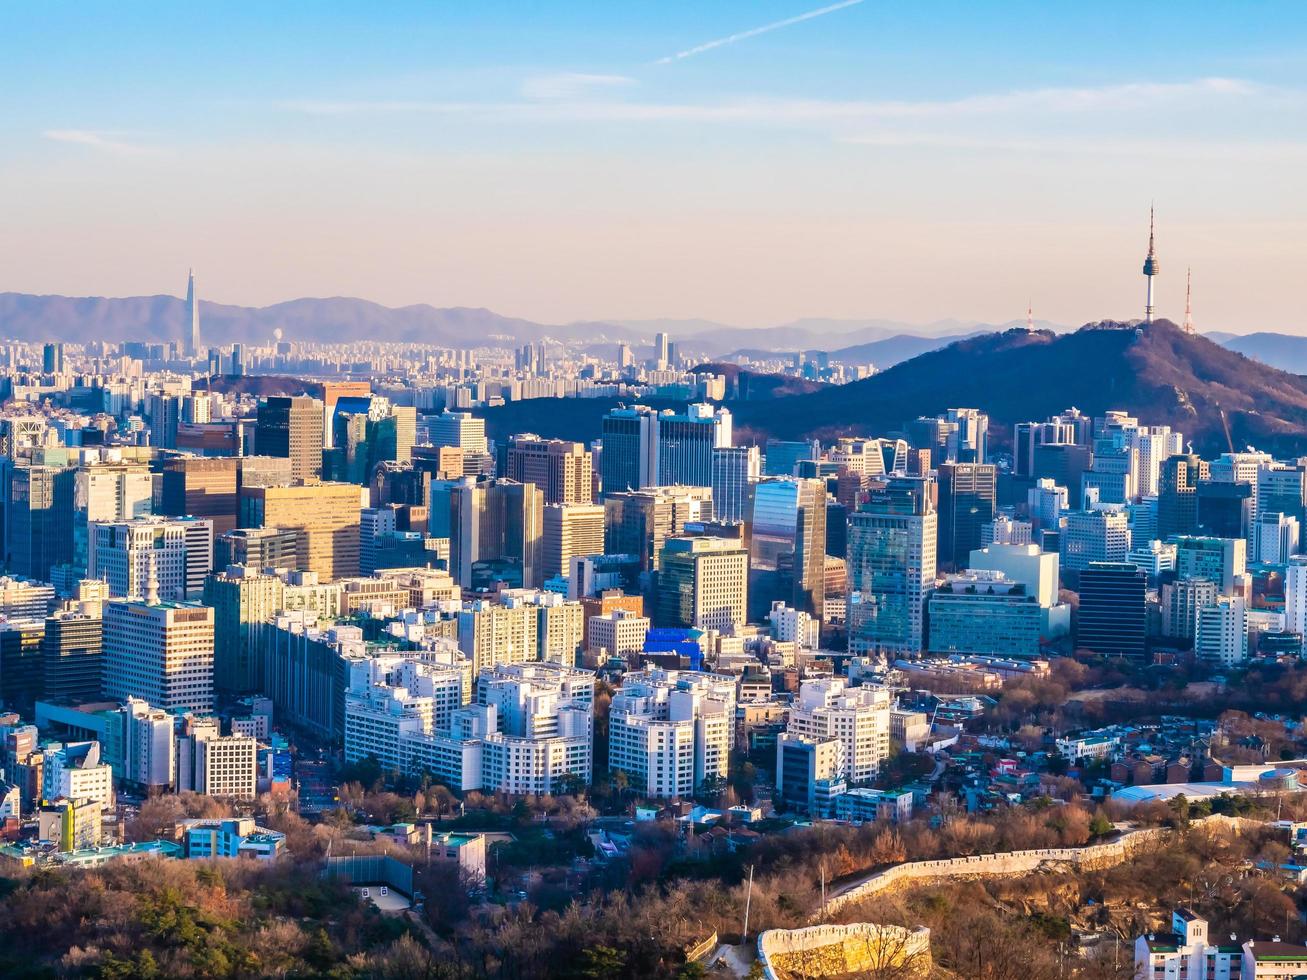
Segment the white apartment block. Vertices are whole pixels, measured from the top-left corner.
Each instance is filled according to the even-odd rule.
[[[148,702],[129,695],[120,711],[122,718],[124,745],[123,779],[127,782],[145,789],[166,789],[173,786],[175,778],[176,745],[174,716],[159,708],[152,707]]]
[[[1248,940],[1241,943],[1236,937],[1209,937],[1209,922],[1188,909],[1179,908],[1172,912],[1170,932],[1151,932],[1138,937],[1135,944],[1135,975],[1146,980],[1296,980],[1307,973],[1307,947],[1280,941],[1278,937],[1271,940]]]
[[[819,646],[821,621],[803,611],[794,609],[782,601],[774,601],[769,616],[772,637],[781,642],[792,642],[802,649],[816,650]]]
[[[425,663],[411,658],[400,664],[368,662],[352,665],[351,691],[347,697],[345,755],[350,762],[373,755],[386,767],[412,773],[428,772],[458,791],[477,789],[514,794],[544,794],[556,792],[571,779],[588,786],[592,775],[594,674],[546,662],[499,664],[482,672],[476,684],[477,703],[464,705],[454,682],[465,675],[462,667]]]
[[[797,699],[789,714],[787,733],[815,740],[835,738],[844,744],[844,777],[850,786],[874,781],[889,753],[891,697],[887,688],[866,685],[851,689],[844,678],[823,678],[803,682]]]
[[[518,663],[537,660],[538,646],[538,614],[536,608],[525,603],[508,605],[484,600],[476,600],[465,604],[458,617],[458,633],[459,645],[465,656],[472,661],[475,673],[502,663]]]
[[[109,764],[101,762],[101,747],[98,741],[55,745],[45,749],[42,773],[42,795],[47,799],[92,800],[101,803],[107,808],[114,805],[113,773]]]
[[[609,768],[626,772],[631,787],[651,798],[678,798],[691,796],[704,781],[727,778],[734,726],[736,687],[734,678],[719,675],[674,671],[651,670],[627,674],[611,705],[609,723]]]
[[[1285,575],[1285,602],[1286,630],[1307,636],[1307,555],[1295,555],[1290,558]]]
[[[651,624],[648,618],[625,609],[616,609],[606,614],[591,617],[588,624],[588,652],[593,656],[602,652],[609,658],[623,659],[633,664],[642,651]]]
[[[1241,664],[1248,658],[1248,623],[1246,607],[1243,597],[1216,596],[1215,601],[1198,609],[1194,649],[1195,657],[1210,664],[1229,667]]]

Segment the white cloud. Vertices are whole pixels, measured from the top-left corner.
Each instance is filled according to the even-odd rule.
[[[1236,100],[1265,95],[1272,90],[1241,79],[1205,78],[1176,82],[1135,82],[1094,87],[1033,89],[973,95],[944,100],[839,100],[752,98],[710,103],[667,103],[576,97],[576,93],[599,87],[626,84],[621,76],[564,76],[572,80],[530,85],[538,101],[482,102],[451,102],[412,100],[296,100],[280,103],[283,109],[317,115],[388,114],[404,113],[481,116],[529,121],[732,122],[782,125],[969,118],[1043,115],[1150,110],[1187,103],[1209,107],[1215,99]]]
[[[596,90],[604,90],[634,85],[635,79],[621,75],[566,72],[531,77],[522,82],[521,93],[526,99],[555,101],[582,97]]]
[[[76,144],[119,155],[133,155],[149,152],[146,148],[125,142],[119,138],[117,133],[77,129],[50,129],[42,132],[42,137],[51,141]]]

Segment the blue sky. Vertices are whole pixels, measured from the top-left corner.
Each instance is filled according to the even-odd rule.
[[[305,295],[359,295],[389,304],[478,305],[546,321],[612,317],[704,317],[762,325],[801,316],[1014,319],[1032,302],[1037,316],[1068,323],[1139,313],[1147,204],[1158,203],[1162,312],[1181,315],[1185,265],[1194,266],[1195,315],[1201,329],[1304,329],[1295,291],[1306,249],[1307,8],[1300,4],[906,4],[793,2],[748,3],[445,3],[224,5],[65,4],[0,6],[0,289],[108,295],[180,291],[193,263],[206,298],[260,304]]]

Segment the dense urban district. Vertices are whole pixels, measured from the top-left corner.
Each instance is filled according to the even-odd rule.
[[[1282,450],[1307,433],[1244,402],[1272,396],[1231,384],[1209,366],[1231,364],[1285,402],[1307,405],[1302,383],[1155,316],[1150,302],[1142,321],[1093,324],[1066,338],[1019,327],[991,340],[968,339],[888,368],[816,350],[697,363],[666,335],[615,345],[482,339],[460,348],[343,339],[204,347],[193,277],[176,341],[5,342],[0,417],[0,702],[0,973],[7,977],[658,978],[934,977],[973,980],[1286,980],[1307,975],[1307,540],[1307,459]],[[979,353],[1100,341],[1173,350],[1167,371],[1204,379],[1202,390],[1171,381],[1171,405],[1132,404],[1127,384],[1100,384],[1099,404],[1011,414],[1019,393],[977,378],[955,379],[980,407],[952,407],[928,393],[893,423],[882,391],[912,406],[910,378]],[[813,409],[851,391],[874,405],[861,422]],[[1200,455],[1189,439],[1217,419],[1226,445]],[[1275,452],[1235,446],[1230,425],[1264,433]],[[1029,374],[1030,389],[1057,398],[1059,379]]]

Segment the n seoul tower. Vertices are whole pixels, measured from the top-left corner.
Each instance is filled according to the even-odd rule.
[[[1147,287],[1144,323],[1152,324],[1153,320],[1154,308],[1154,278],[1159,272],[1159,265],[1155,255],[1154,236],[1154,211],[1150,205],[1150,227],[1148,252],[1142,270],[1147,280]]]

